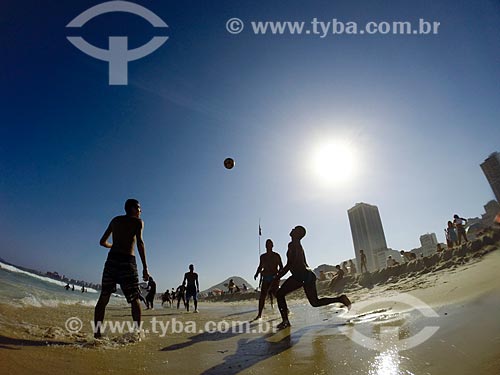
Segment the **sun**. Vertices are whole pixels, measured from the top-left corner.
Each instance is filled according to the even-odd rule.
[[[345,184],[353,179],[356,171],[356,154],[354,149],[347,141],[328,141],[317,146],[314,151],[312,159],[312,167],[313,171],[322,182],[329,185],[336,184]]]

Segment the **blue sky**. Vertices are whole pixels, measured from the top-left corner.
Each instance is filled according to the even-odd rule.
[[[492,152],[500,149],[500,69],[500,7],[496,1],[400,1],[394,2],[352,1],[269,2],[233,1],[202,2],[136,1],[159,15],[170,27],[161,33],[170,39],[153,54],[129,64],[129,86],[108,86],[108,64],[83,54],[66,40],[67,35],[80,35],[64,27],[71,19],[100,1],[27,1],[20,3],[9,0],[1,4],[0,21],[0,118],[0,226],[0,256],[11,262],[98,282],[107,252],[97,244],[111,217],[122,214],[124,200],[134,196],[142,202],[149,269],[163,288],[178,286],[188,265],[194,262],[203,289],[231,275],[241,275],[250,281],[258,262],[258,218],[262,218],[262,245],[270,237],[284,259],[290,228],[301,223],[309,230],[303,242],[310,265],[335,264],[354,255],[346,210],[361,200],[379,207],[389,247],[398,249],[418,247],[420,234],[434,231],[442,241],[444,226],[455,212],[466,218],[481,215],[483,205],[494,197],[478,165]],[[329,37],[253,35],[249,21],[309,21],[314,17],[358,22],[399,20],[417,22],[419,18],[441,22],[439,34],[422,36],[389,35]],[[106,48],[108,35],[127,35],[132,48],[143,44],[158,32],[135,15],[114,13],[99,16],[81,28],[81,35],[91,43]],[[357,161],[352,180],[327,186],[312,173],[311,155],[325,140],[343,140],[350,144]],[[224,25],[230,17],[238,17],[248,25],[240,35],[230,35]],[[229,155],[237,162],[235,169],[226,171],[221,163]]]

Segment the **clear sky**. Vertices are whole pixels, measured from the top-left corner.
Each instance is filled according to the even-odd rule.
[[[138,16],[122,13],[100,15],[75,32],[65,27],[74,17],[100,1],[6,1],[0,5],[0,256],[11,262],[99,283],[107,251],[97,243],[111,218],[122,213],[124,201],[133,196],[141,201],[145,226],[144,234],[150,271],[162,289],[178,286],[188,265],[194,262],[203,290],[233,274],[251,280],[258,262],[258,222],[261,217],[262,244],[270,237],[284,259],[290,229],[299,223],[309,230],[303,243],[310,266],[335,264],[354,255],[346,209],[361,201],[379,206],[388,245],[396,250],[418,247],[420,234],[434,231],[443,242],[443,227],[455,212],[464,217],[478,216],[493,195],[478,165],[493,151],[500,151],[500,6],[498,1],[292,1],[270,2],[240,1],[136,1],[161,17],[170,28],[158,31]],[[322,39],[315,35],[254,35],[249,21],[309,21],[315,17],[321,20],[418,22],[419,18],[441,23],[438,35],[330,35]],[[108,35],[127,35],[130,47],[138,47],[157,34],[170,36],[166,44],[148,57],[129,63],[129,86],[108,86],[108,63],[88,57],[68,42],[67,35],[81,35],[90,43],[106,49]],[[348,145],[320,168],[313,155],[327,143]],[[226,20],[238,16],[247,26],[238,36],[226,31]],[[223,160],[230,155],[237,161],[234,170],[224,170]]]

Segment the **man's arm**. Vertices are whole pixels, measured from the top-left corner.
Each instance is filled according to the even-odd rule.
[[[199,283],[198,276],[196,273],[195,280],[196,285],[197,289],[198,294],[199,292]]]
[[[138,230],[136,234],[137,244],[138,251],[140,256],[143,267],[143,280],[145,281],[149,280],[149,276],[147,264],[146,259],[145,246],[142,235],[143,231],[144,223],[141,219],[140,224]]]
[[[287,264],[277,273],[277,277],[280,278],[284,276],[290,269],[292,264],[294,264],[296,260],[296,253],[294,248],[289,248],[289,250],[287,253]]]
[[[106,248],[110,249],[112,246],[112,244],[107,241],[111,234],[112,232],[111,223],[111,221],[106,230],[100,240],[100,245]]]
[[[185,273],[183,281],[182,280],[182,285],[185,285],[185,283],[187,279],[187,273]]]
[[[278,254],[279,263],[278,266],[278,271],[280,271],[284,268],[283,265],[282,260],[280,255]]]
[[[262,270],[262,255],[260,258],[260,261],[255,274],[254,276],[254,280],[256,280],[257,277]]]

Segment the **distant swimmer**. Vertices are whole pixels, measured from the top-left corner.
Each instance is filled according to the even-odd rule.
[[[261,318],[267,295],[276,295],[279,285],[279,280],[276,276],[277,272],[283,269],[283,266],[281,258],[279,254],[273,251],[274,242],[270,239],[267,239],[265,244],[266,248],[266,252],[260,256],[260,262],[254,276],[255,281],[260,273],[262,280],[261,290],[260,294],[258,316],[254,319],[259,319]]]
[[[152,276],[150,276],[148,282],[148,293],[145,298],[146,300],[147,305],[147,309],[154,309],[154,300],[156,293],[156,282],[154,281]]]
[[[291,276],[285,281],[279,289],[276,296],[280,313],[283,321],[277,327],[279,330],[290,326],[288,318],[288,309],[285,297],[288,294],[302,287],[303,288],[311,306],[316,307],[327,305],[333,303],[340,303],[344,305],[349,309],[352,304],[345,294],[334,298],[318,298],[316,286],[316,276],[312,270],[308,266],[303,248],[300,241],[306,234],[306,229],[302,226],[297,226],[290,232],[291,240],[288,246],[287,257],[287,263],[284,268],[277,273],[277,277],[281,278],[290,270]]]
[[[180,305],[180,301],[182,300],[185,307],[186,307],[185,292],[185,285],[183,284],[177,288],[175,293],[177,297],[177,309],[179,309]]]
[[[64,288],[67,290],[71,289],[70,288],[70,286],[68,282]]]
[[[74,283],[72,286],[72,291],[76,290],[75,289]]]
[[[94,320],[96,329],[94,333],[95,338],[101,338],[101,331],[100,327],[104,318],[105,310],[110,298],[111,294],[116,292],[116,284],[119,284],[126,298],[127,302],[131,304],[131,310],[132,316],[136,329],[140,328],[141,316],[141,310],[139,298],[139,285],[136,261],[134,250],[134,246],[137,240],[137,246],[143,267],[143,280],[148,282],[149,276],[146,260],[145,247],[142,236],[144,224],[140,218],[141,210],[139,202],[134,199],[128,199],[125,204],[126,215],[116,217],[112,219],[108,227],[100,240],[100,245],[106,248],[110,249],[104,268],[102,278],[102,287],[100,296],[95,308]],[[112,234],[112,244],[107,241]]]
[[[198,309],[197,293],[199,293],[199,285],[198,274],[194,272],[194,265],[190,263],[189,268],[189,272],[185,273],[183,283],[182,281],[183,286],[187,281],[186,288],[186,307],[189,312],[189,302],[191,297],[193,297],[194,307],[194,312],[197,313]]]

